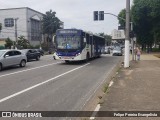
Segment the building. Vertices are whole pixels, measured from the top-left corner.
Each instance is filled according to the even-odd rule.
[[[42,40],[41,19],[42,20],[44,14],[41,13],[30,8],[26,7],[21,7],[23,8],[14,8],[4,9],[0,9],[0,22],[2,25],[2,29],[0,33],[0,38],[1,42],[7,38],[9,37],[11,40],[15,41],[17,40],[19,36],[24,36],[28,41],[29,39],[30,44],[36,46],[34,45],[39,45]]]

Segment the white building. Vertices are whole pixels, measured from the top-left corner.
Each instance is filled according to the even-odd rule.
[[[18,36],[23,36],[29,41],[31,45],[39,45],[42,40],[41,22],[42,19],[44,14],[43,14],[39,12],[34,10],[27,7],[24,7],[20,8],[14,8],[4,9],[0,9],[0,22],[2,25],[2,29],[0,35],[0,40],[4,40],[9,37],[11,40],[16,41],[16,38],[20,37]],[[17,30],[17,34],[16,36],[16,32]],[[17,24],[17,28],[16,26]]]

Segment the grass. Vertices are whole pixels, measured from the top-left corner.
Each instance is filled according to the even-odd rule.
[[[106,84],[103,89],[103,92],[106,93],[109,87],[109,86],[110,85]]]

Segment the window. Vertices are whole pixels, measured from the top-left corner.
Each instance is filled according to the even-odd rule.
[[[21,55],[21,52],[17,51],[14,51],[14,55]]]
[[[13,51],[10,51],[5,54],[5,55],[12,56],[14,55]]]
[[[42,37],[41,39],[41,25],[40,21],[32,19],[31,20],[31,37],[32,41],[41,41]]]
[[[14,19],[12,18],[7,18],[3,21],[5,22],[5,27],[13,27],[14,25]]]

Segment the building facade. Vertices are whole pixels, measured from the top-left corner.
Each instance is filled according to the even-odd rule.
[[[36,46],[34,45],[38,45],[43,41],[42,38],[42,31],[41,27],[42,25],[41,21],[43,17],[44,14],[41,13],[30,8],[26,7],[21,7],[23,8],[16,8],[4,9],[0,9],[0,22],[2,25],[2,29],[0,33],[0,40],[4,40],[8,38],[9,38],[13,41],[19,40],[18,39],[19,36],[24,36],[25,38],[25,39],[29,40],[30,44]]]

